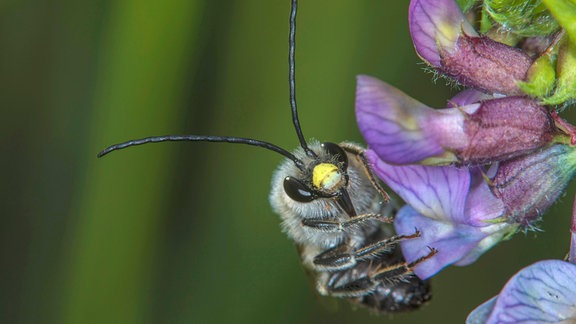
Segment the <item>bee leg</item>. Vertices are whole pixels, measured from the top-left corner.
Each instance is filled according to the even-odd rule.
[[[356,249],[355,253],[358,260],[364,260],[375,256],[380,253],[385,251],[393,245],[398,243],[403,240],[417,238],[421,235],[420,231],[416,230],[414,234],[406,235],[397,235],[378,241],[371,243]]]
[[[348,143],[344,142],[339,144],[344,150],[354,155],[359,162],[363,169],[367,177],[373,186],[380,194],[385,202],[388,202],[390,199],[389,195],[386,192],[380,185],[376,179],[376,178],[365,155],[365,149],[352,143]]]
[[[393,282],[401,280],[408,275],[414,275],[412,271],[416,265],[434,256],[438,252],[435,248],[430,248],[430,252],[426,255],[410,263],[404,262],[383,268],[378,266],[366,276],[355,279],[351,279],[350,273],[353,269],[332,275],[326,283],[319,283],[318,289],[321,293],[335,297],[350,298],[364,296],[374,291],[379,285]]]
[[[340,298],[347,298],[360,297],[369,294],[375,290],[379,283],[367,277],[362,277],[362,278],[347,282],[338,284],[342,276],[338,274],[331,276],[327,282],[318,282],[317,289],[322,295]]]
[[[307,218],[301,221],[303,226],[315,229],[319,231],[326,232],[340,232],[352,226],[357,225],[370,220],[378,219],[383,221],[389,223],[393,222],[393,219],[389,217],[385,217],[379,214],[371,214],[367,214],[359,215],[342,222],[322,219],[314,218]]]
[[[413,268],[417,265],[429,259],[439,252],[434,248],[429,247],[430,252],[426,255],[421,257],[410,263],[404,262],[398,264],[390,267],[383,268],[379,268],[372,274],[369,276],[374,280],[380,281],[387,280],[393,278],[397,278],[407,274],[412,273]]]
[[[347,269],[355,265],[357,262],[354,255],[352,247],[345,244],[342,244],[323,252],[313,258],[313,263],[316,271],[335,271]]]
[[[372,258],[380,253],[387,251],[392,246],[405,239],[412,239],[420,236],[420,232],[416,231],[414,234],[408,235],[398,235],[385,239],[374,242],[356,249],[353,248],[344,244],[328,250],[316,256],[313,260],[314,265],[318,271],[335,271],[347,269],[353,266],[360,261]]]

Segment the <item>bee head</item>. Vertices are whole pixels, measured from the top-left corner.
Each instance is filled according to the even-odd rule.
[[[285,192],[292,200],[303,203],[311,202],[322,198],[335,199],[345,212],[354,217],[355,212],[348,193],[347,189],[349,178],[347,173],[348,161],[347,153],[338,145],[334,143],[327,142],[320,145],[322,152],[318,152],[315,159],[310,162],[303,177],[299,178],[288,176],[284,179],[283,187]]]

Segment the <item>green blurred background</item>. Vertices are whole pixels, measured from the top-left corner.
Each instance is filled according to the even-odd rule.
[[[377,317],[361,309],[354,310],[346,303],[318,297],[301,267],[294,247],[280,230],[278,218],[268,206],[269,178],[282,157],[261,149],[236,145],[191,143],[151,145],[123,151],[98,160],[95,153],[111,143],[144,136],[183,133],[244,136],[266,140],[291,150],[297,143],[289,115],[287,71],[288,0],[258,1],[194,1],[190,0],[156,1],[71,1],[7,0],[0,2],[0,79],[2,196],[0,234],[0,322],[5,323],[261,323],[431,322],[460,323],[474,307],[495,294],[513,273],[536,260],[563,257],[568,250],[568,228],[573,190],[548,212],[542,233],[519,235],[495,248],[470,267],[446,269],[434,279],[434,300],[417,313]],[[379,77],[432,106],[441,107],[456,90],[432,82],[432,75],[424,73],[411,45],[407,25],[407,1],[364,0],[302,1],[299,10],[297,45],[297,86],[301,120],[305,136],[330,141],[363,141],[356,128],[353,107],[356,74],[364,73]]]

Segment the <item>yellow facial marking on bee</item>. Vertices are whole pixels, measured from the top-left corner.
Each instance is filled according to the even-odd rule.
[[[337,166],[333,164],[329,163],[320,163],[314,167],[313,172],[312,180],[313,184],[316,188],[321,189],[329,190],[335,187],[342,180],[342,176]]]

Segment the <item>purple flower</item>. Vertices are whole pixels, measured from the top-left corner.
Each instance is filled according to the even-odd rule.
[[[571,229],[571,242],[568,262],[557,260],[548,260],[535,263],[521,270],[510,279],[499,294],[476,308],[467,319],[467,324],[492,323],[515,323],[522,322],[539,323],[543,322],[552,323],[561,322],[565,323],[576,321],[576,279],[576,203],[573,210]]]
[[[467,89],[460,92],[452,98],[453,99],[448,100],[448,108],[459,108],[459,107],[474,103],[478,103],[478,102],[494,98],[493,96],[473,89]]]
[[[533,61],[528,55],[521,50],[495,41],[485,36],[479,36],[467,20],[455,0],[412,0],[409,9],[409,23],[411,35],[418,55],[427,63],[443,74],[454,79],[464,85],[473,87],[489,93],[497,93],[509,95],[523,95],[516,83],[524,80]]]
[[[576,321],[576,275],[576,265],[571,263],[558,260],[545,260],[533,264],[521,270],[508,281],[498,296],[494,297],[478,307],[467,318],[467,324],[492,323],[571,323]]]
[[[407,203],[397,213],[395,227],[398,234],[409,235],[417,228],[422,236],[401,242],[402,251],[408,263],[418,260],[432,247],[438,251],[436,255],[416,265],[413,272],[425,280],[449,265],[467,266],[501,240],[517,231],[532,229],[541,216],[560,195],[576,171],[576,147],[566,144],[575,142],[576,129],[536,100],[525,95],[517,85],[524,81],[533,62],[532,58],[522,50],[498,42],[477,33],[470,24],[454,0],[411,0],[409,12],[409,25],[415,48],[420,57],[440,73],[472,88],[462,92],[448,102],[448,108],[432,109],[384,82],[367,76],[358,76],[356,114],[359,128],[368,145],[366,156],[378,176]]]
[[[367,150],[366,155],[378,176],[407,203],[397,213],[395,225],[398,234],[413,233],[416,227],[422,234],[420,238],[403,241],[400,246],[407,261],[411,262],[422,256],[429,247],[437,248],[438,252],[434,257],[417,265],[414,270],[419,277],[424,279],[432,276],[445,267],[452,264],[465,265],[473,262],[483,253],[499,241],[508,233],[515,231],[516,227],[499,220],[505,209],[503,203],[493,196],[479,173],[473,173],[468,169],[449,166],[444,167],[422,166],[394,166],[381,161],[373,150]],[[476,194],[469,195],[469,191]]]
[[[506,161],[499,164],[496,174],[491,180],[491,189],[495,196],[502,201],[506,207],[506,214],[510,222],[517,223],[525,227],[531,226],[552,204],[562,193],[576,171],[576,148],[569,145],[557,144],[531,154]]]
[[[570,230],[571,234],[570,247],[570,251],[568,255],[568,261],[571,263],[576,264],[576,197],[575,197],[573,209],[572,214],[572,220]]]
[[[470,164],[479,164],[507,159],[533,151],[549,143],[560,134],[549,111],[534,100],[524,97],[511,97],[493,98],[474,90],[468,90],[458,95],[448,103],[454,108],[432,109],[382,81],[366,76],[358,76],[356,106],[356,115],[359,128],[370,148],[376,151],[381,160],[393,164],[445,164],[449,163]]]
[[[411,35],[417,52],[420,57],[429,64],[437,68],[442,65],[441,51],[446,52],[452,52],[456,50],[457,42],[463,33],[472,36],[479,36],[475,30],[465,17],[455,0],[411,0],[409,7],[409,26]]]
[[[506,236],[520,230],[530,229],[539,218],[559,196],[576,171],[576,148],[561,144],[557,144],[546,148],[537,153],[502,162],[488,170],[486,175],[479,168],[466,168],[411,165],[400,166],[388,164],[381,160],[377,152],[371,149],[365,153],[377,176],[381,179],[407,203],[397,213],[395,224],[397,234],[411,234],[416,227],[421,233],[421,238],[403,241],[401,245],[404,256],[409,263],[417,259],[430,247],[437,249],[438,253],[434,257],[415,266],[415,274],[424,279],[432,276],[445,267],[452,264],[460,266],[468,265]]]

